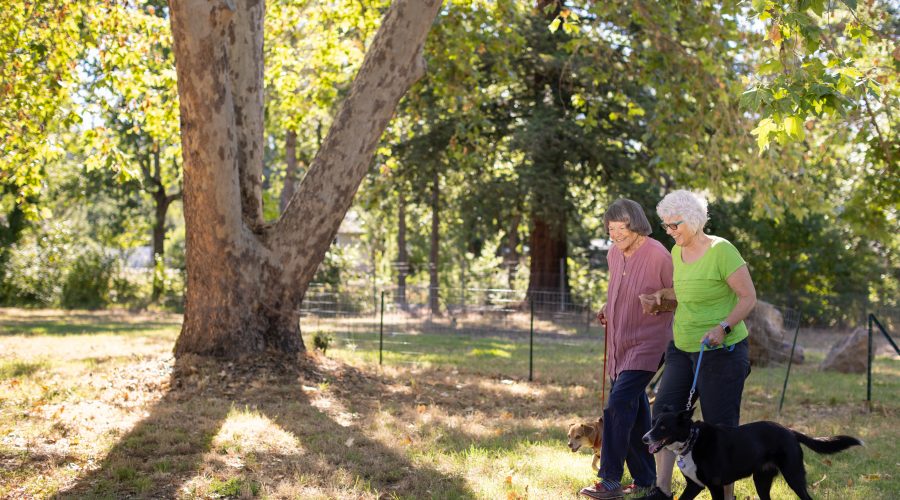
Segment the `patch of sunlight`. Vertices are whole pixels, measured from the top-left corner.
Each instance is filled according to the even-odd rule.
[[[284,455],[300,453],[301,449],[300,443],[296,436],[289,432],[284,430],[265,416],[254,410],[232,408],[212,442],[213,448],[221,453],[235,452],[239,453],[258,452],[278,453]]]
[[[466,462],[463,466],[467,471],[466,480],[478,495],[485,498],[499,498],[510,497],[512,492],[522,496],[526,493],[528,498],[551,498],[559,496],[560,491],[574,491],[593,480],[594,474],[590,466],[591,459],[590,454],[571,453],[561,442],[559,446],[523,443],[512,449],[501,450],[493,454],[478,453],[470,450],[465,454]]]
[[[505,350],[497,348],[489,349],[484,349],[477,348],[470,350],[468,356],[486,357],[511,358],[511,353]]]
[[[466,470],[465,479],[470,489],[480,498],[499,498],[522,497],[549,498],[557,496],[557,493],[542,495],[535,495],[535,478],[532,473],[534,468],[528,464],[532,458],[529,452],[519,447],[512,449],[488,450],[472,446],[459,454],[458,458],[462,460],[461,469]]]
[[[173,331],[164,338],[157,337],[131,336],[108,334],[100,334],[85,336],[14,336],[0,337],[0,352],[24,360],[31,360],[49,358],[55,361],[105,357],[153,356],[164,355],[171,350],[171,343],[177,336],[177,331]]]
[[[503,380],[499,381],[495,380],[482,379],[477,382],[477,386],[483,391],[490,392],[499,392],[521,397],[528,396],[536,398],[542,398],[546,393],[546,388],[530,385],[526,382],[518,382],[510,380]]]

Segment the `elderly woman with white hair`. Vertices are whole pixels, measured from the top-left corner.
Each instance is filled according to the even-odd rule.
[[[722,238],[706,234],[703,229],[708,219],[706,199],[696,194],[682,189],[666,195],[656,208],[666,231],[676,242],[671,252],[674,270],[674,286],[642,297],[646,312],[654,313],[658,306],[648,305],[677,300],[673,328],[673,340],[666,349],[665,366],[653,408],[654,417],[661,412],[682,410],[688,402],[702,345],[707,344],[700,366],[696,389],[701,405],[703,420],[708,423],[734,427],[739,425],[741,400],[745,380],[750,370],[747,339],[748,331],[743,321],[756,304],[755,289],[746,263],[732,243]],[[662,448],[657,455],[657,487],[641,499],[671,499],[671,479],[675,456],[671,451]],[[733,484],[725,489],[725,498],[733,498]]]

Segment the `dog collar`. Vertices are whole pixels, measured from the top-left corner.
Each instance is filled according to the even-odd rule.
[[[685,443],[681,448],[681,449],[676,451],[676,454],[680,456],[684,456],[690,453],[699,435],[699,428],[696,424],[692,424],[690,434],[688,439]]]

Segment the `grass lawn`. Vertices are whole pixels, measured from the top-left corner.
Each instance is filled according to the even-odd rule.
[[[106,312],[81,313],[0,309],[0,498],[240,498],[574,498],[578,489],[592,481],[589,452],[570,453],[564,443],[568,423],[598,416],[602,346],[599,341],[541,342],[535,346],[534,382],[528,382],[528,344],[505,339],[421,335],[391,339],[383,368],[377,364],[377,344],[365,338],[335,344],[326,355],[312,354],[291,362],[273,357],[224,364],[193,357],[173,362],[171,348],[180,328],[180,316]],[[879,355],[875,365],[872,412],[865,407],[866,376],[823,373],[816,369],[828,346],[800,337],[807,347],[807,362],[793,368],[783,413],[776,413],[785,367],[754,368],[745,391],[743,421],[772,419],[811,435],[850,434],[862,438],[868,446],[825,457],[804,451],[812,495],[818,499],[900,499],[898,430],[895,424],[900,406],[900,359]],[[751,480],[737,484],[738,498],[756,498]],[[795,498],[780,478],[773,489],[773,498]],[[676,491],[684,486],[676,472]]]

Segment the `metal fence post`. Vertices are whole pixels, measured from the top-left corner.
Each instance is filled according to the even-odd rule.
[[[779,404],[778,411],[779,416],[782,410],[785,398],[786,390],[790,373],[798,335],[800,326],[800,320],[803,316],[798,317],[798,321],[793,340],[792,347],[790,355],[781,397]]]
[[[867,406],[869,411],[871,411],[871,395],[872,373],[873,351],[873,315],[869,313],[867,318],[868,328],[868,347],[867,370]]]
[[[534,301],[533,296],[530,300],[530,332],[529,355],[529,375],[528,380],[531,381],[533,380],[533,349],[534,327]]]
[[[381,291],[380,310],[379,338],[379,365],[382,365],[383,361],[383,328],[384,324],[383,320],[384,314],[384,298],[385,294],[384,290]]]

